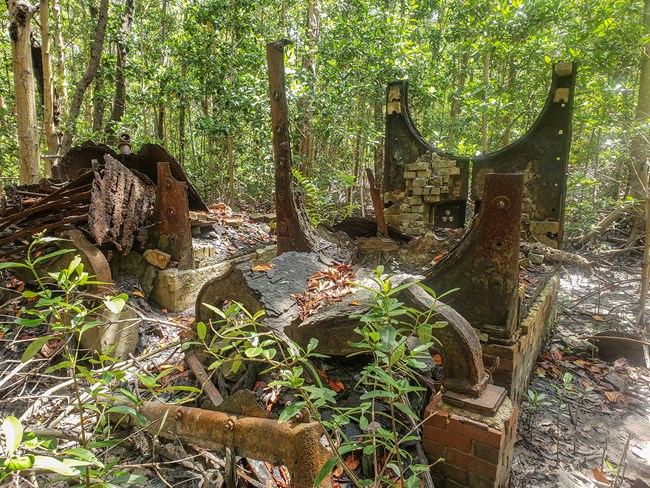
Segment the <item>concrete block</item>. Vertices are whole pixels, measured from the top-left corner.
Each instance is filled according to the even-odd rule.
[[[430,168],[430,164],[428,162],[422,161],[418,161],[418,162],[407,164],[404,167],[406,171],[418,171],[427,170]]]

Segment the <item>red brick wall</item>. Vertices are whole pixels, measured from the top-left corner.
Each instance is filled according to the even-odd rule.
[[[503,429],[495,429],[482,422],[446,410],[444,404],[440,405],[441,395],[437,394],[426,409],[428,419],[424,422],[423,440],[423,448],[432,462],[442,457],[446,460],[437,464],[434,469],[439,471],[445,478],[445,488],[469,487],[474,488],[496,488],[506,486],[512,457],[513,446],[516,439],[518,408],[516,404],[512,413],[504,423]]]

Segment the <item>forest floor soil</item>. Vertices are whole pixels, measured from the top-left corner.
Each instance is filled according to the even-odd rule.
[[[650,371],[643,367],[642,346],[637,342],[634,328],[639,294],[640,258],[632,257],[622,263],[598,262],[591,276],[565,269],[562,276],[557,319],[552,337],[539,358],[529,386],[528,396],[521,411],[518,438],[513,456],[511,483],[512,488],[537,487],[605,487],[609,486],[642,488],[650,485]],[[632,340],[594,340],[596,334],[609,337],[623,334]]]

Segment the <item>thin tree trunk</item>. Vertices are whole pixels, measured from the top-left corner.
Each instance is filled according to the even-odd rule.
[[[54,89],[50,47],[49,6],[49,1],[44,1],[40,7],[40,13],[42,52],[43,80],[43,102],[44,106],[43,119],[43,129],[47,145],[47,156],[53,156],[58,154],[59,146],[59,140],[55,129],[54,110]],[[56,162],[56,158],[46,157],[44,164],[44,173],[46,177],[51,177],[51,166]]]
[[[63,111],[67,109],[68,101],[68,97],[65,62],[65,53],[63,47],[60,16],[58,0],[51,0],[51,11],[54,22],[54,44],[57,54],[57,78],[55,84],[55,92],[58,97],[59,119],[65,118]]]
[[[302,121],[298,147],[298,153],[301,156],[299,161],[298,170],[305,176],[309,175],[314,163],[315,157],[315,144],[313,132],[314,122],[314,117],[311,96],[312,98],[316,84],[316,53],[319,34],[319,21],[317,11],[318,7],[317,0],[308,0],[307,5],[307,22],[305,34],[307,42],[307,49],[302,58],[302,68],[307,73],[309,89],[306,94],[301,96],[299,102],[300,111],[302,112]]]
[[[229,188],[229,204],[232,209],[235,205],[234,182],[235,165],[234,146],[234,136],[231,130],[227,136],[227,144],[228,166]]]
[[[650,158],[650,135],[645,127],[650,116],[650,41],[647,41],[642,50],[640,78],[635,119],[639,122],[640,132],[633,138],[631,146],[631,155],[633,164],[639,179],[638,186],[643,190],[643,197],[646,201],[646,213],[645,217],[646,237],[643,266],[641,280],[641,287],[637,325],[645,324],[645,309],[650,278],[650,206],[647,202],[650,200],[648,178],[648,165]],[[650,0],[645,0],[644,11],[644,23],[646,37],[650,32]],[[649,351],[644,347],[647,357]]]
[[[95,78],[92,88],[92,104],[93,108],[92,123],[93,132],[97,134],[101,133],[103,125],[103,120],[105,109],[105,102],[103,97],[104,85],[104,75],[103,71],[106,67],[101,62],[98,70],[98,74]]]
[[[109,0],[101,0],[98,19],[90,59],[84,74],[76,86],[69,110],[68,127],[63,139],[62,150],[63,155],[70,149],[74,132],[76,128],[76,124],[81,108],[84,95],[88,87],[92,82],[97,72],[101,58],[106,30],[107,25]]]
[[[12,66],[14,77],[15,98],[20,166],[19,171],[20,184],[34,183],[39,180],[39,135],[36,117],[36,109],[30,38],[31,30],[30,22],[36,10],[34,6],[23,1],[9,0],[8,6],[10,17],[10,33],[12,53]]]
[[[178,127],[179,135],[179,160],[182,166],[184,164],[185,158],[186,141],[185,136],[186,114],[186,102],[184,94],[181,93],[179,98],[180,104],[179,123]],[[186,73],[186,64],[182,61],[181,71],[181,75],[184,80]]]
[[[125,10],[117,46],[117,59],[115,77],[115,94],[111,114],[111,118],[106,128],[107,141],[110,146],[116,143],[115,127],[121,120],[125,113],[126,97],[126,83],[125,72],[127,57],[127,50],[126,43],[132,26],[135,9],[135,0],[125,0]]]
[[[467,52],[462,52],[458,65],[458,72],[456,76],[456,80],[453,86],[453,94],[450,113],[451,120],[449,134],[449,145],[454,144],[458,125],[458,118],[460,114],[462,92],[464,91],[467,73],[467,67],[469,59],[469,56]]]
[[[486,53],[483,58],[483,72],[484,94],[483,98],[485,104],[484,113],[482,114],[481,129],[482,136],[481,139],[481,145],[483,154],[488,154],[488,115],[487,110],[489,98],[490,68],[490,54]]]

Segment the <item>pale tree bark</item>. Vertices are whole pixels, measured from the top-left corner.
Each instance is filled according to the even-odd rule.
[[[451,123],[448,140],[450,147],[455,141],[458,124],[458,120],[461,109],[461,97],[465,87],[469,58],[468,52],[464,51],[461,55],[458,64],[458,69],[453,86],[453,94],[450,113]]]
[[[43,78],[43,130],[47,145],[47,154],[44,163],[44,173],[46,177],[51,177],[51,167],[56,161],[55,157],[58,153],[59,149],[59,141],[55,126],[54,113],[54,93],[50,46],[49,9],[49,1],[44,1],[40,6],[40,20]]]
[[[107,140],[108,144],[112,145],[116,143],[115,127],[121,120],[125,113],[126,97],[126,79],[125,74],[127,55],[127,48],[126,43],[132,26],[135,9],[135,0],[125,0],[125,11],[120,31],[120,36],[117,45],[117,61],[115,77],[116,81],[115,94],[111,114],[111,118],[106,128]]]
[[[639,181],[639,186],[643,191],[645,202],[645,224],[646,228],[644,257],[641,281],[641,286],[638,321],[639,325],[645,323],[645,309],[650,278],[650,200],[648,178],[648,165],[650,161],[650,132],[649,128],[650,118],[650,41],[647,41],[642,50],[640,76],[637,104],[635,117],[638,123],[638,132],[632,141],[631,148],[631,156]],[[650,0],[645,0],[644,11],[644,23],[646,37],[650,32]],[[650,367],[650,361],[648,348],[644,347],[647,361]]]
[[[158,105],[154,124],[155,126],[156,136],[160,141],[164,141],[164,145],[167,146],[165,126],[165,103],[161,101]],[[161,44],[163,51],[163,58],[162,63],[163,69],[166,69],[168,65],[168,57],[166,49],[167,33],[167,8],[168,0],[162,0],[162,7],[161,30]],[[164,92],[164,77],[161,77],[160,87],[159,85],[161,99]]]
[[[40,179],[39,166],[39,132],[36,117],[36,107],[30,38],[31,30],[30,22],[37,8],[27,2],[12,0],[7,3],[10,16],[10,33],[12,56],[12,64],[16,102],[16,113],[20,164],[19,173],[20,184],[35,183]]]
[[[59,118],[64,119],[64,112],[67,108],[68,102],[68,97],[65,62],[65,54],[63,45],[60,14],[58,0],[51,0],[51,7],[52,19],[54,22],[54,44],[57,54],[57,65],[56,69],[57,77],[55,83],[55,92],[58,97]]]
[[[97,72],[100,62],[103,48],[107,25],[109,0],[101,0],[97,24],[89,62],[84,74],[77,84],[74,92],[69,111],[67,129],[63,138],[62,149],[61,153],[64,154],[70,149],[73,136],[85,93],[88,87],[92,82]]]
[[[307,5],[307,22],[305,31],[305,35],[307,42],[307,49],[302,58],[302,68],[308,78],[308,83],[309,89],[306,94],[302,95],[299,100],[299,105],[302,116],[302,122],[299,134],[298,154],[300,155],[298,169],[303,175],[307,176],[314,164],[316,153],[315,141],[313,132],[314,122],[314,117],[311,97],[313,97],[314,89],[316,85],[316,53],[318,45],[319,32],[318,4],[317,0],[308,0]]]

